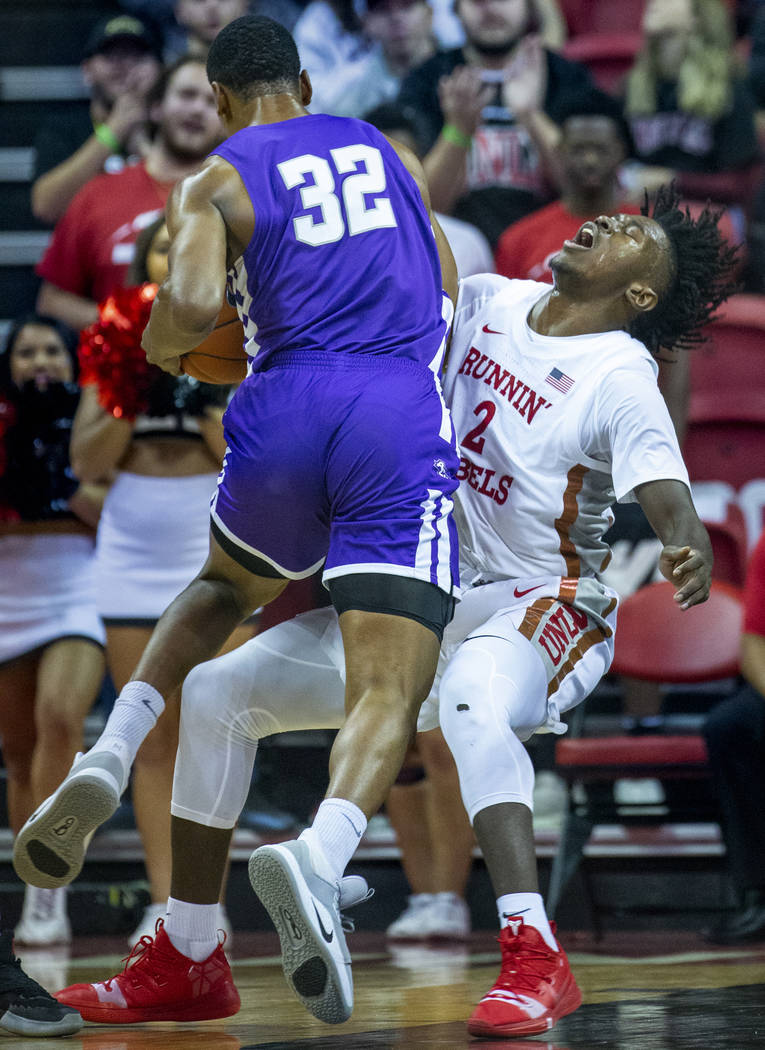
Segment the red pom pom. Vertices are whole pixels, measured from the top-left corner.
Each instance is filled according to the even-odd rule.
[[[148,390],[162,370],[147,361],[140,344],[158,286],[150,283],[136,287],[116,290],[99,306],[99,320],[81,332],[78,350],[81,385],[97,384],[100,404],[116,418],[132,420],[148,407]]]

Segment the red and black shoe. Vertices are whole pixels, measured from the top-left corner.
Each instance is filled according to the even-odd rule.
[[[495,984],[480,1001],[467,1023],[469,1033],[476,1036],[502,1038],[534,1034],[550,1030],[558,1020],[578,1008],[582,998],[564,951],[559,944],[557,952],[551,949],[536,928],[525,925],[522,917],[511,917],[498,938],[502,953],[501,972]],[[550,924],[554,934],[556,925]]]
[[[56,998],[59,1002],[76,1008],[85,1020],[113,1025],[157,1021],[197,1021],[223,1018],[236,1014],[240,1007],[240,999],[221,943],[204,961],[196,962],[177,952],[166,933],[161,919],[157,921],[155,937],[143,936],[127,957],[124,971],[105,981],[93,984],[75,984],[57,993]]]

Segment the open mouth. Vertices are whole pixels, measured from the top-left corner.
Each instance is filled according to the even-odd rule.
[[[595,229],[594,224],[588,222],[582,225],[573,239],[566,240],[565,246],[585,250],[592,248],[595,242]]]

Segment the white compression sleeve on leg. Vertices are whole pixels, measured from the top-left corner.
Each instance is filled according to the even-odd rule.
[[[471,822],[480,811],[488,806],[506,802],[522,803],[532,808],[534,775],[532,763],[518,734],[524,735],[545,722],[547,714],[547,683],[543,663],[527,640],[510,626],[505,637],[486,635],[467,639],[459,648],[446,668],[439,689],[439,711],[442,730],[457,765],[463,801]]]
[[[249,789],[258,741],[263,736],[297,729],[338,728],[344,720],[344,682],[326,639],[338,626],[333,608],[315,610],[275,627],[233,651],[195,668],[187,678],[183,688],[178,755],[176,761],[171,814],[209,827],[230,828],[236,824]]]

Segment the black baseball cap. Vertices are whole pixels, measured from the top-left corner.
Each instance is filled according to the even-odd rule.
[[[87,40],[83,57],[88,58],[107,49],[110,44],[116,41],[129,41],[162,59],[161,48],[159,40],[151,28],[138,18],[128,14],[119,14],[102,20],[95,25]]]

